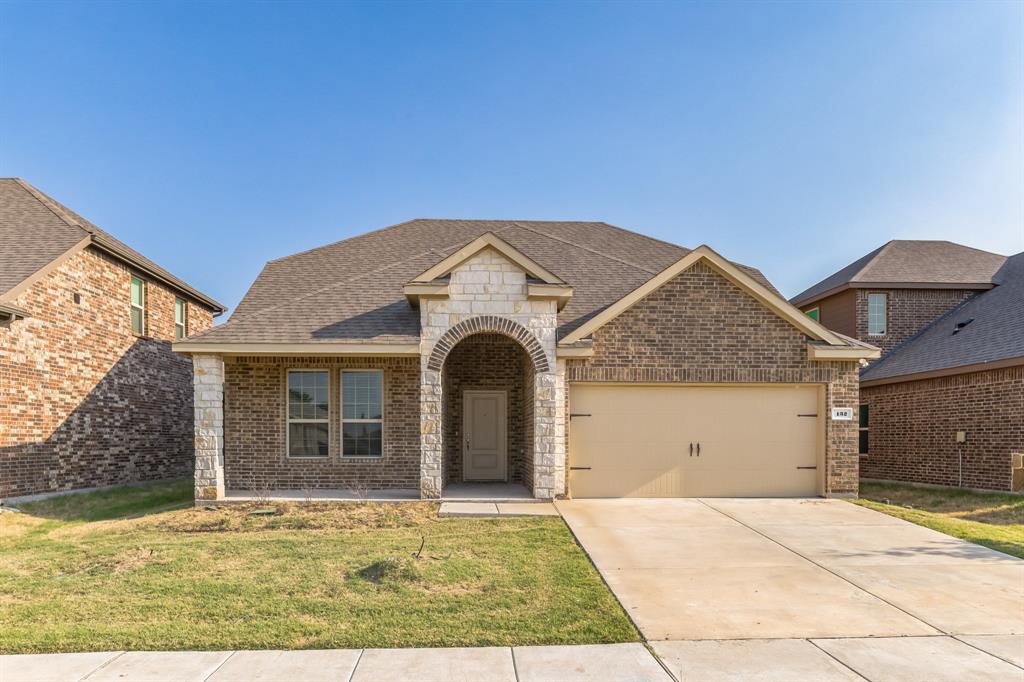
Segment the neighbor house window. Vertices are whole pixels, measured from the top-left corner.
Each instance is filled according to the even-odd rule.
[[[883,293],[873,293],[868,295],[868,333],[871,335],[885,335],[887,330],[886,327],[886,318],[887,296]]]
[[[866,403],[859,406],[859,454],[868,454],[869,440],[869,407]]]
[[[180,298],[175,298],[175,336],[176,340],[184,339],[187,333],[187,306],[186,301]]]
[[[383,418],[382,401],[382,372],[378,370],[342,371],[342,457],[382,457]]]
[[[287,454],[292,457],[327,457],[329,437],[329,375],[327,370],[292,370],[288,372]]]
[[[143,280],[134,276],[131,279],[131,328],[133,333],[141,335],[145,333],[145,284]]]
[[[820,315],[819,308],[814,308],[806,311],[806,315],[812,319],[816,321],[820,321]]]

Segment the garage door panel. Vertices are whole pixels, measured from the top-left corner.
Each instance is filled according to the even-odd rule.
[[[726,387],[593,385],[577,384],[570,387],[571,412],[590,415],[573,419],[570,428],[570,492],[577,497],[639,496],[797,496],[818,494],[817,461],[820,417],[799,415],[817,415],[819,389],[815,386],[730,386]],[[689,443],[694,443],[694,454],[690,456]],[[696,443],[700,443],[700,457],[696,452]]]

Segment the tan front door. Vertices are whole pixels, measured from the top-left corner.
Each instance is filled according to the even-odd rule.
[[[463,391],[463,443],[464,481],[507,480],[507,446],[506,392],[502,391]]]
[[[821,469],[818,453],[824,416],[819,415],[819,387],[811,385],[749,386],[642,386],[575,384],[570,388],[570,494],[575,497],[655,497],[704,496],[709,497],[812,496],[820,493]]]

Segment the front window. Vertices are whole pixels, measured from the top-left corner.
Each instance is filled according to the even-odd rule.
[[[329,437],[329,375],[327,370],[293,370],[288,372],[287,439],[288,455],[292,457],[327,457]]]
[[[383,426],[382,393],[382,372],[378,370],[342,371],[342,457],[382,457]]]
[[[187,333],[187,304],[182,298],[176,298],[175,303],[175,336],[176,340],[184,339]]]
[[[131,279],[131,304],[130,311],[132,332],[141,335],[145,333],[145,285],[142,279],[134,276]]]
[[[868,454],[869,440],[869,407],[866,403],[859,406],[859,454]]]
[[[871,335],[885,335],[887,331],[886,318],[886,312],[887,296],[883,293],[873,293],[868,295],[868,333]]]

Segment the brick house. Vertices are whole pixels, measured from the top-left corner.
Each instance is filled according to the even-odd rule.
[[[832,329],[884,348],[881,358],[861,371],[859,419],[860,472],[864,478],[1019,491],[1024,485],[1024,291],[1021,255],[1008,258],[948,242],[892,241],[795,297],[791,302]]]
[[[436,498],[470,488],[502,496],[515,489],[535,497],[856,495],[858,475],[856,409],[858,361],[878,356],[878,349],[830,331],[787,303],[756,269],[732,263],[705,246],[689,250],[600,222],[413,220],[268,263],[227,323],[174,344],[174,350],[193,356],[196,379],[196,500],[209,502],[244,490],[387,490],[396,495]]]
[[[208,329],[224,307],[20,179],[0,179],[0,499],[147,480],[193,475],[192,363],[171,351],[171,341]]]

